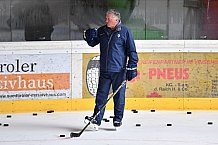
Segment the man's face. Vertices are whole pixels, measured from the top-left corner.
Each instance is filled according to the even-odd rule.
[[[105,22],[106,22],[107,27],[112,28],[112,29],[116,27],[115,26],[119,23],[118,22],[117,18],[111,13],[107,13],[109,14],[106,14]]]

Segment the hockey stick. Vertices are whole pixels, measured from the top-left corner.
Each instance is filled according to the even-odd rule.
[[[110,99],[114,97],[121,88],[126,84],[126,80],[124,80],[114,93],[109,97],[105,103],[93,117],[90,121],[89,119],[89,121],[86,125],[81,131],[77,133],[73,132],[70,133],[70,137],[72,138],[75,137],[79,137],[91,123],[98,115],[106,106]]]

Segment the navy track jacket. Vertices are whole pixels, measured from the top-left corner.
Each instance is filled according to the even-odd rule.
[[[137,68],[138,57],[133,37],[131,33],[126,26],[125,26],[120,23],[119,23],[116,28],[115,30],[112,30],[105,25],[97,29],[97,37],[88,42],[88,45],[93,47],[98,44],[100,43],[100,71],[103,72],[119,72],[124,69],[129,68],[133,69]],[[127,64],[127,60],[128,58],[128,62]]]

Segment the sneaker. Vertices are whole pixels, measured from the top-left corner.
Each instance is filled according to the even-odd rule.
[[[90,116],[86,116],[84,121],[86,125],[87,124],[90,122],[91,122],[91,124],[95,131],[96,130],[97,131],[100,125],[99,125],[95,119],[93,119],[93,116],[89,117]]]
[[[95,131],[98,131],[99,127],[99,125],[97,124],[91,124],[94,126],[92,126]]]
[[[120,127],[122,124],[122,122],[116,121],[113,122],[114,127]]]

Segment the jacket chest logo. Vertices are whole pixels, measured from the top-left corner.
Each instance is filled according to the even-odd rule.
[[[120,36],[120,34],[117,34],[118,39]]]

